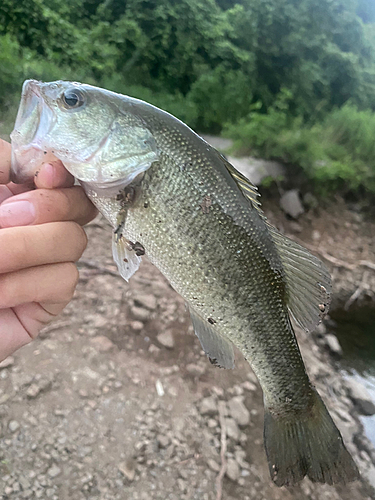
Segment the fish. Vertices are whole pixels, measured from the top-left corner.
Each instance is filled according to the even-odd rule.
[[[45,83],[29,79],[23,86],[20,106],[12,135],[12,181],[22,183],[32,179],[45,154],[54,154],[81,184],[87,195],[113,227],[112,242],[113,256],[122,277],[127,281],[136,272],[144,255],[161,271],[176,291],[185,299],[195,332],[209,360],[218,367],[233,369],[235,363],[233,345],[239,349],[254,371],[261,385],[264,401],[264,442],[271,478],[277,486],[294,485],[307,476],[313,481],[331,484],[351,482],[359,477],[358,469],[320,396],[308,378],[293,328],[292,319],[307,332],[313,331],[327,312],[331,298],[331,278],[324,264],[307,250],[279,232],[269,223],[261,209],[257,188],[217,151],[185,124],[167,112],[140,100],[86,84],[64,81]]]

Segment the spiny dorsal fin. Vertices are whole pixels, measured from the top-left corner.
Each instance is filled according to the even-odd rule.
[[[261,204],[259,200],[260,194],[256,186],[252,184],[250,180],[248,179],[241,173],[223,157],[222,158],[227,169],[231,175],[237,183],[245,197],[248,198],[252,205],[258,212],[261,217],[266,220],[264,213],[261,208]]]
[[[210,360],[212,364],[223,368],[232,369],[234,368],[234,354],[232,344],[221,336],[208,321],[205,320],[189,306],[188,307],[192,321],[195,333],[199,339],[203,349]]]
[[[223,157],[227,169],[238,185],[244,195],[251,203],[265,222],[276,246],[285,271],[288,293],[288,308],[291,314],[298,324],[308,332],[314,330],[328,311],[331,298],[331,280],[329,272],[323,263],[302,246],[282,234],[268,222],[261,208],[258,200],[259,194],[256,187],[244,176],[239,172]]]

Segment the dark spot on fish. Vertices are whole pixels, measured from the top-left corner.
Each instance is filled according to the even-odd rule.
[[[144,203],[144,208],[148,208],[149,207],[149,203],[147,202]]]
[[[46,155],[47,153],[47,151],[44,151],[43,154]]]
[[[134,202],[136,194],[136,191],[134,187],[130,186],[126,186],[125,188],[116,195],[116,200],[121,202],[121,207],[125,207]]]
[[[215,324],[217,322],[212,318],[210,317],[206,320],[211,324]]]
[[[145,250],[142,244],[138,242],[134,242],[136,243],[130,243],[132,249],[136,254],[137,256],[141,256],[145,254]]]
[[[211,197],[208,195],[206,195],[200,205],[202,209],[203,213],[207,214],[207,212],[208,214],[212,203]]]
[[[129,261],[127,260],[129,259],[125,258],[122,260],[126,263]]]
[[[319,307],[320,311],[324,313],[326,308],[325,304],[319,304]]]

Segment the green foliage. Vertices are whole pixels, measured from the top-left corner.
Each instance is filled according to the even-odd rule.
[[[174,114],[197,130],[219,132],[224,127],[245,148],[259,155],[281,158],[295,165],[319,186],[334,186],[340,189],[358,189],[363,185],[372,190],[373,165],[371,137],[375,107],[375,0],[69,0],[1,0],[0,5],[0,99],[1,123],[12,119],[23,80],[30,77],[44,80],[71,79],[92,83],[146,100]]]
[[[357,107],[350,103],[326,115],[323,123],[312,125],[303,125],[301,118],[290,119],[285,111],[273,109],[266,115],[253,113],[241,124],[227,126],[225,133],[235,140],[235,149],[245,151],[267,158],[279,159],[291,165],[295,173],[301,173],[309,182],[310,189],[314,188],[324,196],[336,191],[345,194],[349,192],[375,194],[375,113],[369,110],[359,111]],[[259,134],[255,133],[256,126],[260,126]]]

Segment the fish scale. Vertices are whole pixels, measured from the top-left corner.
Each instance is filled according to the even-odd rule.
[[[114,231],[112,238],[113,256],[121,275],[127,280],[137,271],[144,252],[186,300],[196,335],[212,363],[227,368],[234,367],[233,342],[251,364],[261,384],[265,401],[264,440],[271,479],[279,486],[295,484],[307,475],[311,480],[328,483],[347,482],[358,478],[358,470],[324,404],[307,377],[289,315],[307,331],[313,331],[329,308],[331,285],[329,273],[319,259],[269,225],[260,209],[256,189],[213,148],[175,117],[145,102],[84,84],[60,81],[49,83],[25,81],[12,140],[12,179],[17,182],[30,182],[45,152],[54,154],[80,182],[89,197],[111,224]]]
[[[142,182],[142,192],[134,207],[130,208],[126,217],[126,238],[142,243],[149,258],[167,278],[175,289],[205,318],[213,317],[216,330],[228,338],[242,351],[251,364],[259,379],[266,389],[268,399],[276,404],[287,401],[292,410],[308,402],[310,394],[308,381],[298,347],[289,324],[285,301],[285,288],[281,273],[274,270],[263,256],[259,248],[261,244],[258,234],[250,224],[247,232],[233,221],[225,212],[225,208],[214,201],[206,214],[200,206],[206,193],[215,192],[212,183],[200,184],[187,168],[182,173],[177,163],[164,154],[157,163],[147,171]],[[228,204],[233,204],[233,197],[228,193]],[[270,363],[274,365],[271,373],[269,369]],[[275,364],[275,353],[277,348],[278,354]],[[254,218],[260,216],[253,211]],[[268,273],[271,279],[264,279]],[[191,225],[186,221],[195,221]]]

